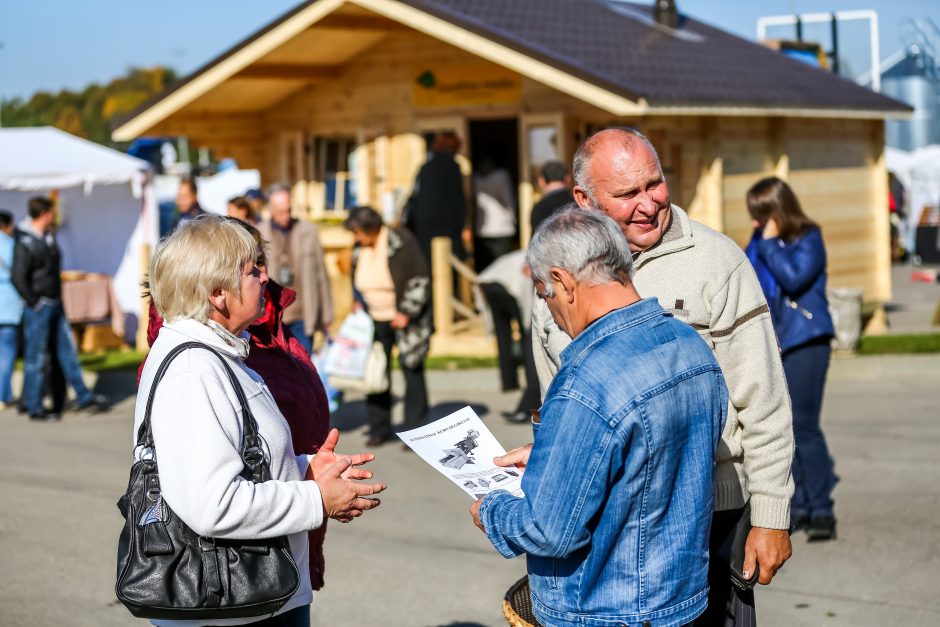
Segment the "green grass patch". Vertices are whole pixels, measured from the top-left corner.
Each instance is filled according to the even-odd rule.
[[[99,372],[117,370],[136,370],[140,364],[146,357],[147,353],[138,351],[109,351],[102,353],[85,353],[79,355],[79,360],[84,370],[92,372]]]
[[[479,357],[457,356],[432,356],[427,358],[426,363],[426,368],[434,370],[460,370],[473,369],[494,368],[498,366],[498,361],[497,357]],[[397,368],[397,359],[395,362]]]
[[[859,355],[907,354],[926,353],[940,353],[940,333],[935,334],[907,334],[872,336],[863,336],[860,340],[858,351]]]

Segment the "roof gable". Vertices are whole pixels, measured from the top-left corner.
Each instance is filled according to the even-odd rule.
[[[881,117],[909,113],[911,107],[819,69],[813,68],[759,45],[683,16],[676,31],[653,22],[650,7],[595,0],[326,0],[308,0],[244,40],[115,124],[114,140],[130,140],[301,35],[305,30],[343,6],[358,6],[483,57],[617,115],[677,114]]]

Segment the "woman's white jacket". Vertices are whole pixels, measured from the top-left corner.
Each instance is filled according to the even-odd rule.
[[[303,480],[309,461],[308,455],[294,456],[289,427],[261,377],[244,365],[237,352],[209,327],[192,319],[165,323],[147,359],[140,381],[135,414],[133,442],[143,418],[153,379],[163,359],[175,347],[190,340],[207,344],[226,357],[243,389],[259,428],[273,480],[258,485],[239,476],[244,467],[240,455],[242,424],[240,404],[219,359],[206,350],[190,349],[175,358],[157,388],[151,418],[155,448],[164,499],[177,515],[198,534],[209,537],[236,539],[263,538],[287,535],[302,580],[299,589],[279,613],[311,603],[312,595],[309,577],[307,531],[323,524],[323,507],[317,483]],[[266,618],[262,616],[254,619],[237,619],[212,622],[219,625],[242,624]],[[158,624],[179,626],[193,624],[188,621],[154,621]]]

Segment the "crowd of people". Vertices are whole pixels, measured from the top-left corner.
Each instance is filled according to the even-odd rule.
[[[570,174],[563,162],[545,162],[538,177],[543,196],[531,213],[532,238],[526,250],[509,251],[516,225],[506,172],[489,164],[475,177],[474,195],[488,197],[478,222],[487,227],[482,248],[489,259],[477,282],[494,324],[503,390],[519,389],[518,365],[525,365],[525,387],[508,421],[531,424],[534,439],[495,460],[498,465],[524,467],[523,497],[496,490],[471,505],[472,519],[502,556],[527,555],[528,582],[534,614],[543,625],[757,625],[753,584],[769,584],[791,555],[790,533],[804,529],[812,540],[834,539],[836,531],[832,492],[837,479],[819,420],[834,329],[826,300],[826,255],[820,228],[803,211],[792,188],[776,177],[757,181],[746,196],[754,234],[746,250],[673,205],[656,149],[636,130],[613,127],[587,138],[575,153]],[[231,199],[227,217],[205,214],[194,182],[182,182],[173,230],[155,249],[149,273],[151,351],[141,368],[135,418],[135,459],[159,451],[162,496],[180,519],[199,536],[237,541],[286,535],[301,585],[275,615],[244,618],[228,624],[308,626],[312,592],[323,586],[325,520],[349,522],[378,506],[383,484],[369,483],[371,454],[339,455],[322,379],[311,360],[316,332],[327,332],[335,316],[318,229],[292,213],[290,188],[278,186]],[[466,258],[465,215],[444,215],[440,206],[465,208],[453,138],[444,135],[420,173],[400,225],[387,224],[372,207],[353,207],[344,224],[354,238],[350,275],[356,310],[368,313],[389,374],[395,347],[405,381],[404,427],[423,425],[429,409],[424,366],[433,332],[429,240],[447,234],[458,257]],[[41,404],[48,365],[74,389],[79,409],[106,402],[85,387],[62,305],[53,202],[40,196],[29,201],[29,218],[15,227],[6,211],[0,217],[0,403],[15,403],[9,383],[20,325],[25,339],[23,403],[31,418],[45,421],[59,415]],[[253,416],[271,476],[264,484],[245,480],[242,449],[244,412]],[[393,435],[391,388],[366,395],[369,448],[381,445]],[[136,436],[152,426],[152,443],[142,448]],[[216,624],[168,620],[165,624]]]

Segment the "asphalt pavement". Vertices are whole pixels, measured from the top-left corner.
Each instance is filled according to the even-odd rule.
[[[761,627],[794,626],[940,625],[940,466],[936,462],[940,445],[940,356],[898,356],[836,359],[832,366],[822,420],[841,480],[835,492],[839,536],[833,543],[807,544],[801,536],[794,536],[794,555],[771,585],[758,590],[758,616]],[[112,373],[88,380],[118,400],[110,412],[101,414],[70,413],[58,424],[35,424],[10,409],[0,413],[0,624],[6,627],[57,625],[106,627],[139,624],[113,596],[116,541],[123,522],[114,504],[125,488],[130,461],[133,402],[133,374]],[[381,507],[348,525],[331,523],[327,537],[326,587],[314,597],[314,626],[353,625],[478,627],[504,625],[500,601],[507,587],[526,571],[523,559],[506,560],[498,556],[468,517],[469,497],[396,443],[377,448],[376,479],[389,483]],[[530,440],[530,426],[506,424],[499,412],[512,410],[519,392],[500,392],[496,369],[429,373],[431,400],[438,417],[470,403],[507,448]],[[334,417],[342,432],[340,449],[351,452],[363,449],[364,405],[352,398]]]

